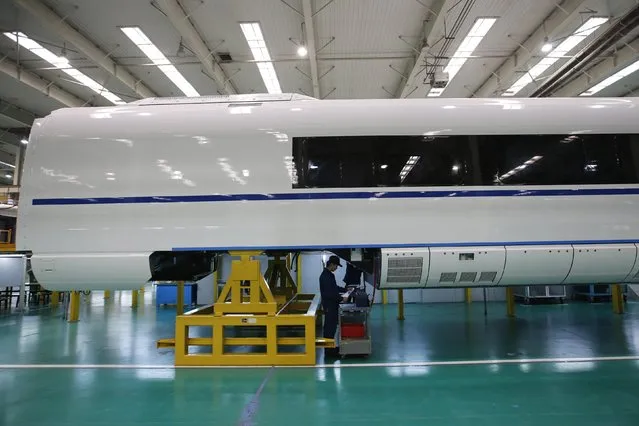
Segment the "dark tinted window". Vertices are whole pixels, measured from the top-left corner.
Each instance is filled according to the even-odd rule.
[[[477,136],[356,136],[293,138],[293,152],[298,178],[297,188],[326,188],[491,185],[549,185],[639,183],[639,138],[635,135],[481,135]]]
[[[297,168],[298,182],[297,187],[307,188],[312,187],[326,188],[349,187],[375,187],[465,185],[471,184],[471,155],[467,136],[442,137],[426,136],[386,136],[358,137],[322,137],[294,139],[294,156]]]
[[[545,185],[633,183],[638,182],[629,135],[531,135],[509,136],[478,136],[478,142],[482,181],[486,185]]]

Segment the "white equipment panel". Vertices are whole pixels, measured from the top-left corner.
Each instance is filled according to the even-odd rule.
[[[637,255],[637,247],[633,244],[613,244],[605,246],[597,245],[574,245],[574,258],[572,268],[567,278],[562,284],[594,284],[601,283],[606,284],[622,282],[630,273],[635,263]]]
[[[409,288],[420,288],[424,287],[428,274],[430,257],[428,248],[408,248],[399,250],[393,249],[382,249],[381,254],[381,272],[380,289]]]
[[[570,244],[563,246],[506,246],[506,257],[505,270],[502,278],[499,284],[504,286],[519,285],[549,285],[562,283],[566,278],[571,268],[573,260],[573,248]]]
[[[505,255],[505,247],[478,247],[456,248],[430,248],[430,269],[426,287],[454,287],[493,286],[498,284],[504,271]]]

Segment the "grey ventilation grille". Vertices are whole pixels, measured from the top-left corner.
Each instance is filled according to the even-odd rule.
[[[460,274],[460,278],[459,281],[462,282],[474,282],[477,276],[477,272],[463,272]]]
[[[480,274],[479,281],[482,282],[494,282],[496,278],[497,274],[497,272],[483,272]]]
[[[421,269],[423,265],[423,259],[418,257],[414,258],[397,258],[389,259],[388,264],[389,268],[415,268],[419,267]]]
[[[386,282],[390,283],[420,283],[422,277],[423,259],[418,257],[413,258],[394,258],[388,260],[388,269]]]
[[[441,273],[439,282],[455,282],[457,275],[457,273],[455,272],[443,272],[445,273]]]

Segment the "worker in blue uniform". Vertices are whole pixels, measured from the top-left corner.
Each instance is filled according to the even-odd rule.
[[[323,336],[326,338],[334,338],[337,330],[338,320],[339,304],[343,297],[341,293],[345,293],[346,289],[337,285],[334,273],[337,268],[342,266],[339,257],[333,255],[329,257],[319,279],[320,283],[320,288],[321,300],[324,313],[324,319]]]

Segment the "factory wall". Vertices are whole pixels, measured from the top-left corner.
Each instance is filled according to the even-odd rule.
[[[447,303],[464,301],[464,289],[413,289],[404,291],[404,303]],[[319,293],[319,277],[323,268],[323,258],[327,259],[328,255],[317,254],[302,254],[302,293]],[[197,304],[208,304],[213,303],[213,276],[208,276],[198,282],[198,291]],[[230,270],[230,256],[224,256],[219,266],[218,275],[219,284],[225,283],[228,278]],[[486,288],[486,297],[487,301],[506,301],[505,288]],[[338,285],[343,285],[343,279],[346,271],[346,267],[338,268],[335,274]],[[480,288],[472,290],[473,301],[483,301],[483,290]],[[388,290],[388,303],[397,303],[397,291]],[[263,275],[268,267],[268,260],[266,256],[261,256],[261,264]],[[375,290],[375,303],[382,303],[382,290]],[[291,273],[292,277],[296,280],[295,264]],[[367,285],[367,293],[372,294],[373,288]]]

